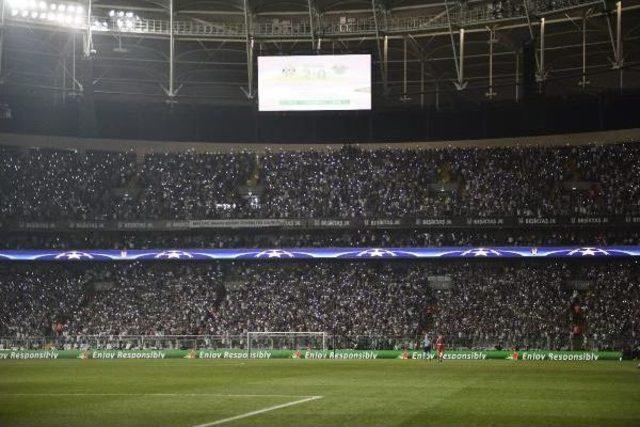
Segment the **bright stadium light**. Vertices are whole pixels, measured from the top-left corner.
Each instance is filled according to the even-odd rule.
[[[38,22],[46,22],[50,25],[57,25],[72,28],[80,28],[85,25],[87,17],[85,8],[77,2],[67,2],[40,0],[7,0],[8,9],[8,15],[15,19]],[[140,18],[132,11],[111,9],[107,12],[108,18],[98,18],[91,23],[91,28],[101,31],[106,31],[110,29],[115,29],[121,31],[134,31]]]
[[[136,22],[141,20],[138,16],[131,11],[117,10],[110,10],[108,13],[112,23],[112,27],[114,27],[121,31],[133,31],[136,25]]]
[[[11,8],[14,9],[23,9],[27,7],[27,2],[23,0],[10,0],[8,3]]]
[[[40,22],[44,21],[74,28],[81,27],[84,21],[84,15],[85,9],[80,5],[76,3],[70,3],[50,2],[43,0],[8,0],[9,13],[11,17],[32,21]]]

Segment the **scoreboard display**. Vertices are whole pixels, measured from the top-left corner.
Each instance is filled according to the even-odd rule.
[[[258,56],[258,91],[260,111],[311,111],[334,110],[371,110],[371,55],[311,55],[307,56]]]

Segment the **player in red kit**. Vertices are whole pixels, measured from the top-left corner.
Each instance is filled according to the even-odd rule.
[[[445,346],[444,339],[442,335],[438,335],[436,342],[436,351],[438,360],[441,362],[444,360],[444,356]]]

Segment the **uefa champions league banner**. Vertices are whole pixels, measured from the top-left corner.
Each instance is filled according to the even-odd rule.
[[[394,248],[298,248],[276,249],[170,249],[136,250],[10,250],[0,251],[0,261],[119,261],[214,260],[261,260],[314,259],[325,260],[334,259],[357,260],[394,259],[428,259],[541,258],[549,259],[562,258],[616,258],[640,256],[640,246],[564,247],[515,247],[416,247]]]
[[[325,350],[281,350],[259,349],[254,350],[230,349],[155,350],[151,349],[133,350],[115,350],[97,349],[75,350],[0,350],[0,360],[55,360],[59,359],[130,360],[193,359],[213,360],[286,359],[340,360],[370,360],[385,359],[408,360],[435,360],[435,352],[426,353],[418,350],[351,350],[347,349]],[[495,350],[453,350],[445,351],[444,360],[494,360],[570,362],[592,362],[608,360],[620,360],[622,354],[618,352],[586,351],[561,351],[543,350],[521,351]]]

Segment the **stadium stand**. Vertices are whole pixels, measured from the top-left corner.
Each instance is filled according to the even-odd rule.
[[[0,151],[0,185],[3,249],[86,249],[290,247],[363,247],[525,245],[588,245],[637,244],[640,238],[633,217],[640,214],[640,149],[632,143],[562,147],[457,148],[445,149],[370,149],[346,146],[336,150],[310,151],[291,150],[208,154],[189,150],[145,155],[131,151],[88,151],[3,147]],[[27,337],[48,336],[60,347],[83,347],[90,336],[112,337],[107,345],[140,345],[117,337],[195,335],[241,337],[248,331],[275,330],[328,331],[334,346],[361,348],[414,348],[425,329],[445,334],[453,346],[474,348],[509,347],[566,349],[573,348],[616,349],[635,343],[640,336],[638,301],[638,268],[635,262],[568,263],[500,262],[454,263],[315,263],[253,264],[249,263],[76,265],[72,268],[55,265],[1,265],[0,332],[8,344],[19,342],[26,346],[43,345]],[[213,220],[282,220],[329,221],[327,228],[145,230],[146,223]],[[568,224],[537,222],[545,218],[599,217],[621,219],[621,224],[602,221]],[[415,218],[460,218],[482,220],[444,226],[416,226]],[[519,219],[496,227],[478,225],[495,217]],[[185,346],[181,340],[162,340],[156,346]],[[444,288],[433,285],[432,277],[446,277]],[[71,221],[72,227],[59,227],[61,219]],[[114,222],[117,229],[99,229]]]
[[[543,217],[552,215],[639,215],[640,208],[636,202],[640,194],[640,150],[636,144],[555,148],[467,149],[445,150],[364,150],[347,146],[338,151],[301,153],[286,151],[257,156],[250,153],[231,154],[169,153],[149,155],[141,159],[130,153],[2,149],[0,177],[3,202],[0,212],[5,219],[40,220],[63,219],[195,219],[244,218],[375,218],[493,216]]]
[[[58,344],[78,348],[87,336],[111,337],[111,346],[121,336],[141,335],[152,336],[196,335],[243,336],[247,331],[278,330],[322,330],[330,333],[332,344],[344,348],[400,348],[417,344],[421,330],[429,329],[448,335],[451,345],[474,348],[511,347],[565,349],[572,346],[596,349],[616,349],[640,336],[640,312],[636,303],[640,298],[638,263],[616,262],[588,265],[557,263],[510,263],[485,261],[469,263],[316,263],[311,266],[299,263],[276,264],[230,264],[153,265],[131,264],[75,266],[37,265],[2,266],[0,282],[0,336],[19,338],[34,336],[56,337]],[[432,276],[450,277],[449,289],[437,289],[429,284]],[[579,276],[586,285],[581,291],[573,289],[572,280]],[[580,308],[582,319],[576,320],[571,310],[576,303]],[[164,345],[178,345],[175,340],[167,340]],[[572,326],[579,326],[581,330],[572,332]]]

